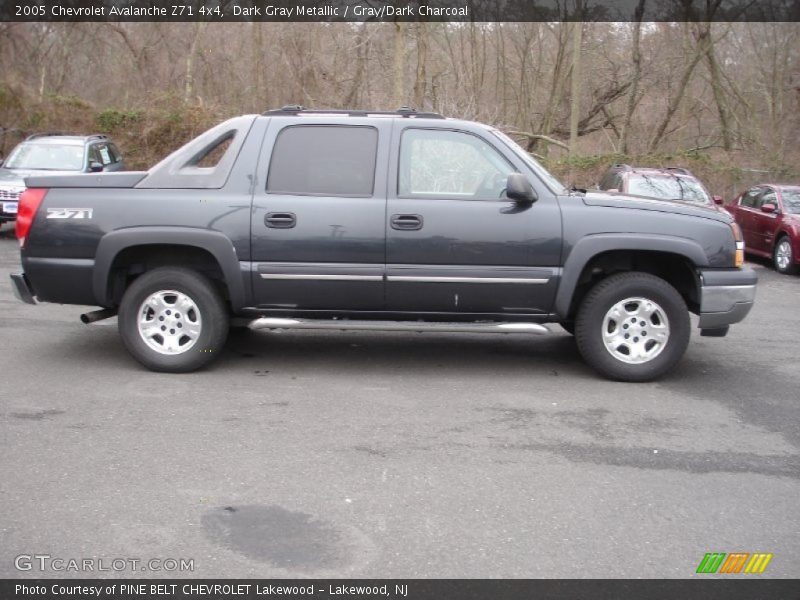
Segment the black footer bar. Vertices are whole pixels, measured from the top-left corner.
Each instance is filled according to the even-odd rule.
[[[388,598],[395,600],[539,600],[584,599],[590,600],[675,598],[682,600],[762,600],[800,599],[800,580],[737,578],[717,579],[698,577],[697,579],[677,580],[505,580],[449,579],[421,580],[417,579],[357,580],[322,579],[280,580],[101,579],[94,580],[82,579],[0,580],[0,599],[5,600],[19,599],[38,600],[268,600],[272,599],[369,600]]]

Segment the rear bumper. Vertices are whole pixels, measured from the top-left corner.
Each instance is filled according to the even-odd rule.
[[[94,264],[94,259],[53,258],[29,257],[22,255],[22,266],[28,285],[39,302],[51,302],[63,304],[94,305],[98,304],[93,294],[92,279]]]
[[[10,276],[12,283],[12,288],[15,296],[21,301],[30,304],[36,304],[33,291],[24,273],[19,274],[11,274]]]
[[[750,311],[755,301],[757,277],[754,271],[748,267],[742,269],[719,271],[701,271],[700,275],[701,283],[701,297],[698,327],[702,329],[719,329],[742,321]]]

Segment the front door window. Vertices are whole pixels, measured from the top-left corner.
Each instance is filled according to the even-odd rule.
[[[404,132],[401,144],[400,173],[398,185],[398,195],[402,198],[423,198],[473,200],[495,200],[505,197],[506,177],[516,170],[488,143],[469,133],[441,130],[409,129]]]

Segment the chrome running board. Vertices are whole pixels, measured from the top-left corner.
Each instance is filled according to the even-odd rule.
[[[389,321],[350,320],[342,319],[300,319],[264,317],[252,321],[249,326],[252,329],[300,329],[323,330],[368,331],[444,332],[471,333],[512,333],[545,334],[549,333],[548,329],[542,325],[533,323],[499,322],[485,322],[481,323],[459,322]]]

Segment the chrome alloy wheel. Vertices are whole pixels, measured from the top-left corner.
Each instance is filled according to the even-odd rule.
[[[648,362],[660,354],[666,346],[670,335],[669,323],[663,308],[653,301],[642,297],[631,297],[620,301],[613,305],[604,317],[602,327],[603,342],[607,350],[615,359],[628,364],[640,364]]]
[[[778,269],[782,271],[788,269],[792,260],[792,252],[789,240],[787,239],[782,239],[777,246],[775,253],[775,261]]]
[[[141,337],[150,348],[161,354],[174,355],[186,352],[196,344],[202,330],[202,322],[200,313],[194,301],[184,293],[172,290],[162,290],[149,295],[142,304],[138,312],[138,330]]]

